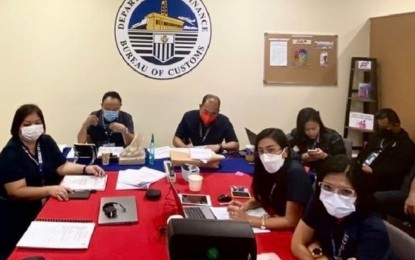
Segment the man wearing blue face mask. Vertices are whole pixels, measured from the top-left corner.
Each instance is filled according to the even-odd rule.
[[[134,127],[132,117],[130,114],[120,110],[122,105],[122,99],[118,93],[114,91],[111,91],[104,94],[102,101],[100,110],[92,112],[87,118],[82,125],[77,136],[78,143],[94,143],[97,147],[104,146],[128,146],[134,138]]]

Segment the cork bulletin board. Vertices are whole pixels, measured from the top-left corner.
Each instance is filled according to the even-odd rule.
[[[290,34],[264,33],[264,84],[281,84],[304,85],[337,85],[337,35],[308,35]]]

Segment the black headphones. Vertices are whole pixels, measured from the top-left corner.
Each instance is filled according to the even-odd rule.
[[[102,209],[107,217],[110,218],[116,218],[117,216],[117,210],[116,205],[122,208],[122,212],[126,212],[126,208],[121,204],[116,202],[108,202],[103,205]]]

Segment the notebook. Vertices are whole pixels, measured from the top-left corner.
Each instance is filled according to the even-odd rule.
[[[28,248],[39,248],[62,249],[88,249],[90,241],[95,225],[92,221],[86,220],[64,220],[42,219],[31,221],[31,224],[17,244],[17,247]]]
[[[181,201],[181,198],[176,188],[169,178],[167,178],[168,181],[173,192],[173,195],[177,205],[180,214],[186,218],[193,219],[216,219],[215,215],[214,215],[209,206],[193,206],[183,205]]]
[[[136,200],[134,196],[127,196],[123,197],[102,197],[99,210],[98,224],[103,225],[111,225],[132,224],[138,222],[138,214],[136,204]]]
[[[249,142],[251,145],[255,145],[257,136],[257,134],[256,134],[247,128],[245,128],[248,138]]]

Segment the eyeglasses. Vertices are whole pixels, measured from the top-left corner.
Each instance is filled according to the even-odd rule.
[[[258,155],[261,155],[265,153],[280,155],[283,151],[283,149],[279,149],[275,146],[270,146],[263,149],[261,148],[258,149]]]
[[[333,193],[336,193],[342,196],[349,197],[353,197],[355,193],[355,190],[351,189],[352,188],[340,187],[336,187],[330,184],[323,182],[318,182],[319,185],[322,190]]]

